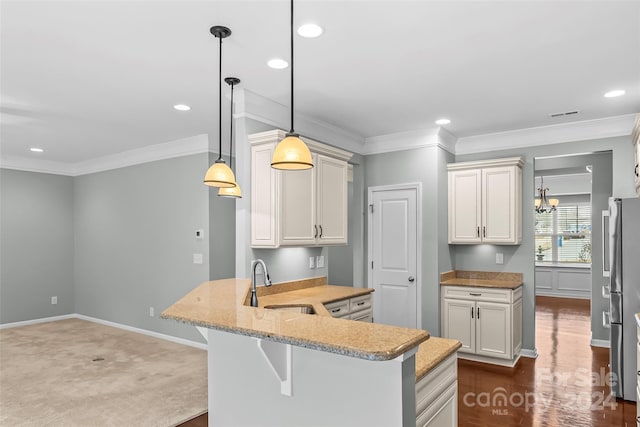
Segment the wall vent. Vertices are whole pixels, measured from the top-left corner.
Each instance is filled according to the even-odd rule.
[[[573,111],[561,112],[557,113],[553,113],[549,114],[549,117],[553,118],[567,116],[575,115],[579,113],[579,110],[575,110]]]

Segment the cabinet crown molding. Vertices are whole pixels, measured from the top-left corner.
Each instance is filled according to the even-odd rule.
[[[316,141],[308,138],[301,135],[300,137],[307,145],[312,152],[335,158],[341,160],[348,161],[353,155],[353,153],[325,144]],[[278,142],[285,138],[286,132],[280,129],[272,130],[249,135],[249,143],[253,146]]]
[[[451,163],[447,164],[447,168],[449,171],[481,168],[493,167],[512,166],[517,166],[522,168],[524,164],[524,157],[509,157],[511,158],[492,159],[486,160],[472,161]]]

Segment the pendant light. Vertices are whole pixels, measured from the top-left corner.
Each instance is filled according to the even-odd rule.
[[[230,188],[236,186],[235,177],[232,170],[226,164],[222,156],[222,104],[222,44],[222,40],[231,34],[231,30],[223,26],[214,26],[210,28],[210,33],[219,39],[219,157],[207,171],[204,180],[204,184],[213,187]]]
[[[559,199],[547,199],[547,192],[550,188],[544,187],[543,176],[541,176],[541,182],[540,186],[537,190],[538,196],[535,200],[535,209],[534,207],[536,213],[550,213],[556,210],[559,203]]]
[[[240,83],[240,79],[233,77],[228,77],[223,80],[232,87],[231,88],[230,121],[230,134],[229,151],[230,155],[229,160],[229,165],[233,172],[233,147],[232,149],[233,141],[233,117],[234,95],[234,86]],[[228,188],[220,188],[218,192],[218,196],[222,197],[231,198],[241,198],[242,194],[240,186],[236,182],[236,186]]]
[[[305,143],[300,139],[298,134],[294,130],[294,1],[291,0],[290,5],[291,14],[290,19],[290,36],[291,62],[290,67],[291,79],[291,125],[290,130],[282,141],[279,142],[274,151],[271,164],[272,168],[287,170],[300,170],[312,168],[313,166],[311,153]]]

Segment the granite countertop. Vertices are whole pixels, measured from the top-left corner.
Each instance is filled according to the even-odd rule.
[[[420,344],[418,351],[415,357],[416,363],[415,369],[416,371],[416,383],[425,376],[443,360],[458,350],[461,346],[461,342],[456,340],[434,337],[430,337],[428,340]]]
[[[250,280],[232,278],[206,282],[197,287],[162,313],[161,318],[178,320],[193,325],[324,351],[370,360],[392,360],[429,339],[428,331],[334,318],[329,315],[313,315],[249,306]],[[366,294],[371,291],[366,289],[332,286],[324,288],[327,296],[325,300],[313,294],[322,292],[318,289],[311,290],[301,289],[318,286],[325,287],[326,277],[324,282],[316,280],[311,283],[275,285],[269,288],[259,287],[258,297],[260,305],[292,303],[294,299],[300,303],[302,294],[307,293],[316,299],[313,305]],[[279,300],[276,294],[286,292],[294,295],[280,295]]]
[[[482,287],[495,288],[516,289],[523,285],[523,277],[522,273],[495,272],[454,270],[440,274],[440,282],[441,286],[459,286]]]

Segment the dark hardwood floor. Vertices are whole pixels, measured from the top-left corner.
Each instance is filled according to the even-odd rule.
[[[606,348],[590,347],[590,308],[588,300],[541,297],[536,297],[536,345],[539,355],[537,359],[522,358],[514,368],[506,368],[480,363],[458,360],[458,390],[459,426],[569,426],[573,427],[592,426],[596,427],[613,426],[636,427],[636,407],[634,403],[609,398],[608,373],[609,354]],[[207,427],[207,413],[181,425],[181,427]]]

